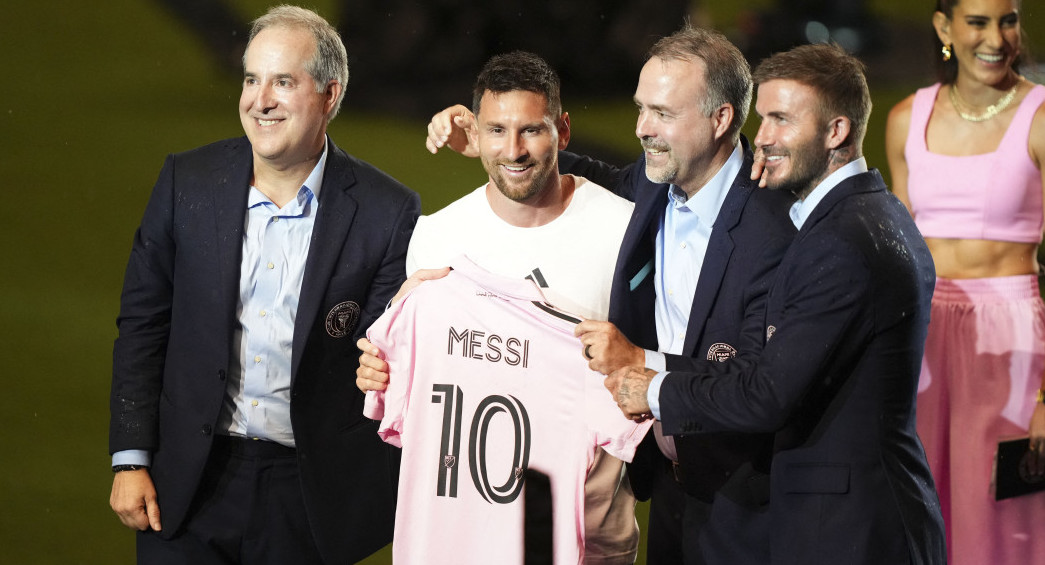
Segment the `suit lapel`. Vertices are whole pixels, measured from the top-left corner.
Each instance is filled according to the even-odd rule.
[[[683,355],[692,356],[702,339],[705,326],[722,283],[725,271],[734,249],[734,242],[730,231],[737,225],[746,202],[754,187],[748,179],[752,163],[752,157],[745,144],[744,163],[728,192],[714,224],[699,277],[690,314],[683,351]]]
[[[331,140],[320,198],[318,215],[314,226],[300,294],[294,329],[292,361],[292,380],[296,377],[307,339],[321,307],[329,283],[345,243],[346,237],[357,209],[357,203],[348,191],[355,182],[355,176],[346,154],[334,145]]]
[[[804,223],[801,232],[806,232],[827,215],[836,204],[845,198],[855,194],[880,190],[885,190],[885,184],[878,169],[870,169],[865,173],[861,173],[847,178],[831,189],[817,205]]]
[[[642,186],[643,196],[636,198],[636,209],[634,213],[637,220],[630,225],[624,239],[626,258],[626,273],[631,277],[638,275],[650,262],[654,261],[656,236],[659,230],[660,221],[663,216],[667,202],[667,185],[647,183]],[[652,277],[654,273],[650,271],[643,278]]]
[[[218,179],[217,184],[212,192],[214,203],[213,212],[215,216],[217,235],[215,240],[218,250],[219,287],[226,310],[234,317],[239,298],[243,235],[252,168],[252,153],[245,137],[230,141],[229,158],[228,163],[220,163],[217,170],[207,177]]]

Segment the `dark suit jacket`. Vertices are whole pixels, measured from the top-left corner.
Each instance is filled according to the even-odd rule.
[[[730,187],[714,225],[691,308],[683,353],[666,356],[668,370],[678,371],[692,368],[696,362],[722,352],[721,362],[734,355],[755,354],[761,349],[765,301],[772,275],[796,231],[787,213],[794,200],[790,194],[759,189],[749,178],[753,158],[744,138],[744,165]],[[659,350],[655,320],[655,240],[669,200],[668,185],[650,182],[646,177],[644,156],[631,166],[619,171],[588,161],[567,157],[565,163],[571,170],[596,182],[616,183],[618,192],[634,200],[636,207],[623,240],[613,280],[609,318],[635,345],[655,351]],[[751,462],[754,468],[768,472],[772,435],[725,433],[676,436],[683,486],[692,495],[708,503],[742,463]],[[664,459],[650,434],[628,470],[634,490],[639,499],[648,499],[654,474]]]
[[[111,394],[110,452],[140,448],[153,452],[152,478],[157,489],[166,538],[178,532],[201,479],[223,403],[239,292],[242,241],[252,163],[251,147],[246,138],[226,140],[167,158],[134,239],[121,300]],[[398,475],[398,451],[381,441],[376,432],[377,423],[361,416],[364,397],[353,384],[358,352],[354,342],[380,314],[405,277],[405,253],[420,207],[418,196],[387,175],[331,144],[299,300],[293,338],[291,412],[304,498],[318,548],[328,563],[353,563],[391,541]]]
[[[760,356],[722,364],[705,363],[696,373],[670,373],[660,393],[662,421],[667,432],[684,433],[725,431],[776,432],[776,452],[772,461],[769,552],[774,565],[945,563],[944,534],[938,499],[915,427],[915,396],[935,277],[932,259],[906,208],[886,190],[879,172],[873,171],[846,179],[827,194],[802,227],[780,265],[768,301],[764,327],[768,340]]]

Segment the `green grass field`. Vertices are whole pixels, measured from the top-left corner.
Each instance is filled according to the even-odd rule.
[[[107,447],[108,401],[112,342],[123,270],[133,232],[165,155],[241,133],[236,110],[238,79],[219,72],[199,45],[172,19],[152,2],[124,0],[97,4],[62,0],[22,2],[6,8],[0,22],[0,50],[8,82],[0,91],[0,177],[9,209],[0,225],[5,250],[0,275],[0,365],[4,392],[0,397],[0,564],[117,564],[133,562],[133,537],[107,508],[111,477]],[[479,165],[454,155],[430,156],[423,147],[424,121],[354,112],[351,83],[342,115],[332,125],[331,134],[341,147],[389,172],[422,194],[426,212],[432,212],[484,181]],[[578,142],[605,145],[631,155],[638,147],[633,137],[634,111],[630,100],[566,100]],[[916,84],[875,85],[876,110],[866,146],[870,163],[885,168],[881,139],[886,110]],[[927,19],[930,2],[871,1],[877,13],[900,21]],[[716,25],[731,25],[731,1],[703,2]],[[243,0],[236,2],[245,22],[263,12],[267,3]],[[308,3],[330,14],[330,1]],[[390,562],[387,552],[368,561],[375,564]],[[754,132],[755,119],[745,130]]]

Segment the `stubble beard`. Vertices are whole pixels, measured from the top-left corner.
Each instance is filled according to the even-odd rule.
[[[816,146],[818,140],[814,140],[809,143],[784,152],[791,164],[791,170],[787,177],[774,181],[771,177],[767,178],[767,188],[774,190],[786,190],[803,199],[825,178],[829,160],[827,155],[820,156]],[[773,155],[767,153],[767,157]]]

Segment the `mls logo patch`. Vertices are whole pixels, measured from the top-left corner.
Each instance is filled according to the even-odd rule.
[[[453,455],[444,455],[443,460],[443,465],[447,468],[451,468],[455,465],[456,461],[456,457]]]
[[[325,325],[326,330],[329,335],[334,338],[341,338],[350,334],[355,328],[359,318],[360,308],[358,304],[352,301],[345,301],[334,306],[326,316]]]
[[[732,346],[722,342],[711,345],[707,354],[707,360],[714,361],[724,362],[735,357],[738,351]]]

